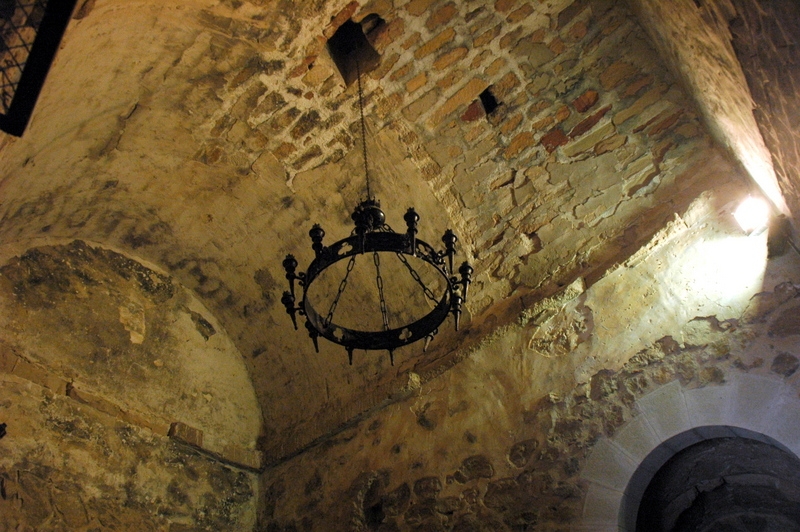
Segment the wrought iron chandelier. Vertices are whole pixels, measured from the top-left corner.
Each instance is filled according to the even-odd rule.
[[[287,255],[283,263],[290,289],[284,292],[281,300],[297,331],[297,315],[306,316],[305,326],[317,352],[319,335],[346,348],[351,366],[354,349],[371,350],[387,350],[394,365],[394,349],[425,339],[425,349],[438,331],[439,326],[451,313],[454,318],[455,329],[458,330],[462,306],[466,300],[473,269],[466,261],[455,272],[454,267],[456,236],[452,230],[447,229],[442,237],[444,252],[417,238],[419,215],[410,207],[404,216],[406,233],[396,233],[385,222],[385,215],[376,199],[371,194],[368,165],[361,72],[356,60],[362,148],[367,197],[356,206],[351,216],[355,227],[349,236],[328,246],[323,245],[325,231],[316,223],[309,232],[315,257],[304,272],[297,272],[298,262],[292,254]],[[338,304],[347,285],[357,257],[372,254],[382,327],[378,330],[362,330],[344,326],[334,321]],[[407,323],[395,324],[390,323],[380,258],[384,254],[394,254],[433,308],[421,317]],[[321,275],[335,264],[348,259],[345,272],[327,312],[323,315],[312,304],[308,294],[312,285]],[[407,257],[418,259],[430,266],[444,288],[440,297],[434,294],[411,264]],[[296,283],[304,290],[298,306],[295,288]]]

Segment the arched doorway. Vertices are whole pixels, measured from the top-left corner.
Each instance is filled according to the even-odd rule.
[[[651,462],[664,455],[662,451],[674,448],[681,435],[665,442],[651,453],[634,474],[626,492],[626,499],[632,503],[638,500],[638,505],[631,504],[625,518],[628,530],[653,532],[660,531],[709,531],[716,530],[747,531],[800,531],[800,459],[777,442],[763,435],[750,431],[717,426],[702,428],[705,433],[720,435],[693,444],[676,452],[652,474]]]

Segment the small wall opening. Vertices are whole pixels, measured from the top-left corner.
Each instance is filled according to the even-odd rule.
[[[500,104],[492,92],[490,87],[480,93],[479,97],[482,105],[487,116],[493,112],[498,108]]]
[[[380,63],[380,56],[370,43],[370,38],[377,34],[385,25],[383,19],[373,13],[363,18],[360,24],[349,20],[342,24],[327,42],[329,52],[346,85],[349,86],[357,79],[359,70],[362,75],[371,71],[378,67]]]

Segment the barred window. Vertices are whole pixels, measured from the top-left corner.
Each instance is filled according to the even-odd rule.
[[[76,2],[76,0],[0,0],[0,130],[19,137],[26,128],[35,104]]]

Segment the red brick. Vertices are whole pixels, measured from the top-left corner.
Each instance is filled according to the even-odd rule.
[[[399,68],[393,72],[390,76],[390,80],[396,81],[402,78],[411,73],[413,66],[412,62],[407,64]]]
[[[370,34],[368,38],[373,47],[380,52],[402,35],[405,29],[405,23],[403,19],[398,17]]]
[[[437,81],[437,86],[443,89],[447,89],[455,84],[463,78],[465,74],[464,70],[458,69],[460,70],[453,70],[444,77]]]
[[[396,52],[390,56],[382,59],[381,64],[374,70],[370,73],[370,77],[377,80],[381,79],[388,74],[397,62],[400,56]]]
[[[455,36],[455,30],[451,27],[440,33],[415,51],[414,54],[415,58],[420,59],[429,55],[453,40]]]
[[[496,76],[507,63],[504,58],[498,58],[494,61],[486,68],[485,72],[487,76],[491,78]]]
[[[410,80],[406,84],[406,91],[410,94],[417,90],[423,86],[427,83],[427,76],[425,72],[422,72]]]
[[[613,89],[637,73],[637,69],[632,65],[626,62],[618,61],[609,66],[600,76],[600,81],[602,86],[605,90],[609,90]]]
[[[554,128],[540,139],[540,143],[544,146],[548,153],[551,153],[560,146],[567,144],[569,139],[560,128]]]
[[[359,2],[354,0],[342,9],[338,14],[331,18],[331,23],[324,29],[323,34],[327,40],[337,31],[339,27],[352,17],[359,6]]]
[[[563,42],[559,37],[555,37],[550,43],[548,47],[555,55],[559,55],[566,49],[566,45]]]
[[[508,135],[516,129],[520,124],[522,120],[522,115],[517,114],[504,122],[500,128],[501,133],[504,135]]]
[[[646,133],[650,136],[654,136],[673,126],[684,112],[683,110],[678,110],[678,111],[667,117],[656,124]]]
[[[428,19],[426,22],[426,27],[431,30],[450,21],[457,12],[457,10],[453,2],[449,2],[435,11]]]
[[[501,78],[493,87],[493,92],[497,98],[502,98],[510,94],[513,89],[520,85],[520,81],[514,72],[509,72]]]
[[[433,64],[434,69],[440,71],[444,69],[463,58],[467,55],[468,51],[466,47],[458,47],[444,54],[436,59]]]
[[[541,130],[545,128],[550,126],[555,123],[554,117],[548,116],[537,121],[531,124],[531,127],[535,130]]]
[[[273,151],[273,154],[277,159],[282,160],[288,157],[295,152],[297,148],[294,144],[283,142],[278,148]]]
[[[577,137],[587,132],[598,123],[611,108],[611,106],[606,106],[576,125],[570,132],[569,136],[573,138]]]
[[[487,30],[476,37],[473,41],[473,47],[478,48],[483,46],[489,43],[499,35],[501,31],[501,25],[498,25],[488,30]]]
[[[415,33],[406,39],[400,46],[405,50],[407,50],[418,44],[421,40],[421,36],[419,32],[415,32]]]
[[[533,32],[530,37],[531,42],[538,44],[543,44],[547,35],[547,30],[544,28],[540,28]]]
[[[634,81],[623,91],[622,96],[625,97],[636,95],[641,89],[646,87],[653,83],[654,79],[653,75],[648,75]]]
[[[461,117],[461,120],[465,122],[471,122],[477,120],[485,115],[485,111],[482,104],[479,100],[474,100],[469,106],[465,112]]]
[[[504,49],[510,47],[520,40],[522,33],[522,28],[518,28],[503,36],[500,41],[500,47]]]
[[[574,24],[570,29],[567,34],[572,41],[577,41],[581,39],[586,35],[587,31],[587,27],[585,23],[581,21]]]
[[[463,105],[466,105],[477,97],[489,85],[483,80],[478,78],[474,78],[447,100],[434,114],[432,120],[433,125],[441,122],[443,118],[451,113]]]
[[[405,7],[406,11],[410,14],[416,16],[422,15],[436,0],[411,0]]]
[[[664,140],[653,147],[652,151],[653,157],[654,162],[657,164],[662,162],[666,154],[674,145],[672,141],[668,140]]]
[[[533,7],[527,3],[522,6],[509,14],[506,20],[510,23],[515,23],[519,22],[523,20],[533,13]]]
[[[509,11],[513,7],[517,0],[497,0],[495,3],[495,7],[496,11],[503,13]]]
[[[599,96],[597,91],[589,89],[571,103],[578,112],[582,113],[590,109],[598,100]]]
[[[520,154],[523,150],[531,146],[535,143],[533,133],[529,131],[526,131],[519,134],[513,138],[505,150],[503,155],[507,159],[513,158]]]

